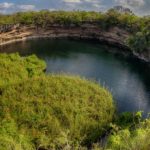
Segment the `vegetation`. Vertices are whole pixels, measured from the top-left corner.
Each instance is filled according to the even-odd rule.
[[[70,149],[82,146],[88,146],[99,139],[107,130],[109,125],[113,118],[115,110],[111,94],[107,90],[92,82],[81,78],[63,75],[45,75],[41,72],[45,69],[45,63],[37,58],[36,56],[31,56],[22,58],[17,54],[6,55],[1,53],[0,57],[1,61],[0,72],[1,87],[0,88],[0,138],[0,150],[23,150],[46,149]]]
[[[26,79],[37,76],[44,74],[44,72],[42,72],[46,69],[46,65],[44,61],[40,60],[34,55],[28,57],[24,57],[24,58],[19,56],[19,54],[13,54],[9,55],[5,54],[0,54],[0,87],[4,85],[8,85],[14,83],[16,83],[23,80],[24,79]]]
[[[93,82],[73,76],[63,75],[45,75],[43,71],[45,70],[46,66],[44,62],[33,55],[28,57],[21,57],[17,54],[0,54],[0,123],[0,150],[41,150],[58,149],[69,150],[74,149],[85,150],[89,148],[93,150],[148,150],[150,146],[150,118],[142,120],[142,112],[132,113],[127,112],[118,116],[114,114],[115,112],[115,107],[113,103],[112,95],[105,89]],[[99,141],[107,132],[109,135],[106,143],[102,145]]]
[[[131,38],[129,38],[128,43],[128,44],[131,48],[132,49],[138,51],[136,52],[142,51],[148,48],[150,42],[149,37],[150,37],[149,33],[150,21],[150,17],[140,17],[136,16],[132,13],[120,13],[114,9],[110,9],[109,11],[105,13],[95,12],[75,11],[70,12],[62,11],[56,11],[50,12],[46,10],[45,10],[38,12],[21,12],[10,15],[0,15],[0,26],[9,25],[17,25],[15,24],[24,25],[33,25],[37,27],[42,27],[46,28],[46,27],[54,24],[58,24],[66,26],[70,26],[74,25],[75,26],[79,26],[83,24],[84,23],[88,23],[97,24],[100,28],[101,29],[106,30],[110,28],[110,27],[117,26],[126,30],[130,33],[131,33]]]
[[[45,10],[38,12],[21,12],[10,15],[1,15],[0,18],[0,25],[13,24],[30,25],[34,25],[41,26],[41,27],[56,23],[58,24],[65,25],[69,25],[74,24],[79,26],[80,25],[83,23],[87,22],[90,23],[95,23],[102,27],[107,28],[105,27],[119,26],[127,29],[133,32],[139,31],[139,29],[146,25],[147,19],[148,18],[144,18],[138,17],[133,14],[120,13],[114,10],[115,9],[111,9],[106,13],[95,12],[75,11],[71,12],[61,11],[56,11],[50,12]]]
[[[149,47],[150,49],[150,23],[149,26],[148,26],[141,31],[138,32],[132,36],[128,39],[128,44],[132,49],[138,51],[136,52],[141,52],[148,49]]]
[[[0,150],[35,150],[62,149],[66,150],[77,149],[85,149],[90,148],[94,150],[138,150],[148,150],[150,146],[150,119],[142,120],[142,115],[140,111],[134,114],[130,113],[125,113],[120,116],[115,116],[115,108],[111,94],[107,90],[92,82],[78,77],[63,75],[45,75],[44,70],[47,68],[45,62],[39,59],[34,55],[27,57],[21,57],[17,54],[0,54],[0,136]],[[133,14],[120,13],[111,8],[107,13],[89,12],[80,11],[74,12],[57,11],[51,12],[47,11],[33,12],[25,12],[8,15],[0,15],[0,26],[11,25],[33,25],[37,27],[46,27],[55,24],[60,24],[66,26],[80,26],[84,23],[93,23],[99,26],[101,29],[106,30],[113,26],[117,26],[126,30],[132,35],[127,41],[132,50],[139,52],[146,50],[150,47],[150,17],[138,17]],[[108,139],[105,145],[93,144],[99,141],[106,133],[109,133]]]
[[[150,119],[142,120],[142,112],[138,112],[134,114],[129,112],[123,114],[119,117],[117,119],[116,124],[112,124],[112,135],[109,136],[107,146],[106,146],[107,148],[105,149],[114,150],[149,150],[150,144]]]

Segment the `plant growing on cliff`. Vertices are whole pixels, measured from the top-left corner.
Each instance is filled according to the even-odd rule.
[[[145,28],[140,32],[138,32],[134,35],[129,38],[127,42],[129,46],[130,48],[131,46],[131,49],[135,50],[133,51],[141,52],[149,48],[150,48],[150,26],[149,26]]]

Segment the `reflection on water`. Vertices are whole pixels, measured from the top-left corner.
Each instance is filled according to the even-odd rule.
[[[117,54],[109,53],[108,50],[115,51],[120,50],[106,45],[102,45],[94,42],[77,41],[65,40],[54,40],[42,39],[40,40],[35,40],[23,42],[1,47],[0,52],[8,52],[6,53],[18,52],[22,55],[36,54],[39,57],[45,60],[47,64],[47,73],[60,73],[60,72],[79,75],[90,79],[97,80],[100,84],[104,85],[109,88],[113,94],[115,100],[117,104],[119,112],[128,111],[133,111],[144,110],[145,114],[150,111],[150,67],[147,65],[132,59],[128,59],[121,56]]]

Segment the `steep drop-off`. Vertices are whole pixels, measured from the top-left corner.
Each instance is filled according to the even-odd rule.
[[[38,28],[34,26],[12,25],[5,27],[1,27],[0,40],[0,46],[12,43],[29,39],[38,38],[65,38],[82,39],[86,39],[95,40],[119,47],[122,49],[121,53],[126,54],[131,54],[136,57],[147,62],[150,62],[150,49],[144,52],[138,53],[133,51],[127,46],[127,42],[126,42],[130,35],[131,34],[127,31],[121,28],[117,27],[112,27],[106,30],[102,29],[98,25],[89,23],[90,24],[86,23],[80,26],[76,26],[73,24],[69,26],[59,25],[61,24],[55,24],[41,28],[43,27],[38,27]]]

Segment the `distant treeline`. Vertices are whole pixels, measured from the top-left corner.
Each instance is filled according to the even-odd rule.
[[[146,48],[149,47],[150,41],[150,18],[149,16],[141,17],[135,15],[131,13],[120,13],[114,9],[111,9],[105,13],[96,12],[76,11],[69,12],[63,11],[54,11],[52,12],[45,10],[37,12],[19,12],[14,14],[8,15],[0,15],[0,26],[4,28],[8,25],[17,25],[15,24],[24,25],[34,25],[37,27],[43,27],[43,28],[53,24],[58,24],[66,26],[79,26],[83,24],[84,23],[89,23],[98,25],[101,29],[107,30],[111,27],[116,26],[124,29],[133,34],[133,37],[130,38],[128,42],[131,48],[139,51],[144,49],[148,49]],[[142,40],[142,45],[140,44],[141,42]]]

